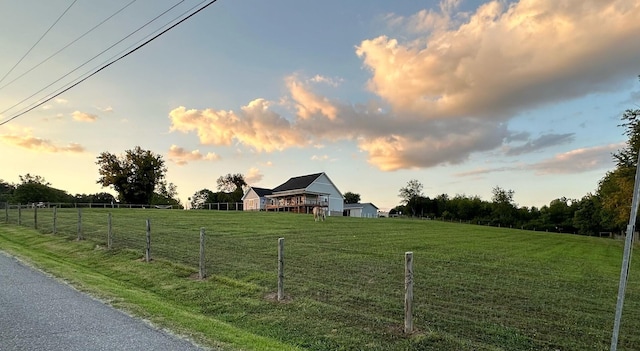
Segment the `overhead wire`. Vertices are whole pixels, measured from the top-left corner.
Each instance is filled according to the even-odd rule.
[[[39,63],[12,80],[4,85],[0,86],[0,90],[1,90],[10,85],[19,79],[23,77],[49,60],[78,41],[109,20],[118,14],[138,0],[132,0],[127,4],[111,15],[87,31],[83,34],[67,44],[63,47],[46,58]]]
[[[48,102],[66,92],[77,86],[85,81],[108,67],[130,55],[166,33],[216,2],[218,0],[210,0],[210,1],[195,11],[159,33],[150,38],[121,56],[102,66],[93,72],[69,86],[46,98],[40,102],[29,108],[20,112],[4,121],[0,122],[0,126],[4,125],[17,118]],[[207,0],[203,0],[200,4],[204,3]]]
[[[71,74],[95,59],[133,35],[152,23],[185,1],[186,0],[181,0],[146,23],[140,27],[123,38],[119,40],[91,58],[67,73],[31,95],[11,106],[7,108],[0,112],[0,116],[1,115],[16,107],[40,93]]]
[[[5,75],[0,79],[0,84],[28,55],[39,43],[70,9],[77,1],[78,0],[73,0],[72,2],[65,10],[56,20],[44,33],[31,47]]]

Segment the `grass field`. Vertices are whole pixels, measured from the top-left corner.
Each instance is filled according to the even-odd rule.
[[[615,240],[408,219],[365,219],[332,217],[323,223],[314,223],[311,216],[282,213],[265,213],[124,209],[82,209],[84,242],[75,242],[78,212],[74,209],[57,210],[58,235],[51,235],[52,209],[39,209],[38,226],[42,233],[24,229],[34,225],[33,210],[22,210],[20,229],[14,225],[0,225],[0,249],[25,257],[48,270],[66,278],[122,307],[188,334],[201,341],[228,349],[395,350],[608,350],[614,316],[623,242]],[[640,264],[632,262],[620,339],[620,350],[640,350]],[[404,252],[414,251],[414,320],[417,330],[413,335],[403,335]],[[277,238],[285,237],[285,302],[275,302],[272,297],[277,288]],[[207,228],[207,280],[196,281],[199,250],[199,228]],[[145,244],[145,221],[151,219],[153,263],[148,264],[142,261]],[[114,250],[105,250],[107,213],[112,212]],[[17,211],[11,210],[10,223],[17,223]]]

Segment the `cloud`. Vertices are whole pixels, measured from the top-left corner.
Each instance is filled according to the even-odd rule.
[[[625,146],[622,142],[621,144],[612,144],[588,148],[582,148],[573,150],[565,153],[557,154],[552,158],[544,160],[538,163],[527,166],[528,169],[534,170],[539,174],[565,174],[580,173],[598,169],[609,168],[612,166],[612,153]]]
[[[79,111],[74,111],[72,114],[72,118],[77,121],[84,122],[94,122],[98,119],[97,115],[87,113]]]
[[[19,132],[14,129],[14,132],[6,134],[0,134],[0,140],[6,144],[23,148],[38,152],[49,153],[58,153],[62,152],[75,153],[81,153],[85,151],[84,147],[77,143],[70,143],[65,146],[58,145],[51,140],[34,137],[30,129],[25,129]]]
[[[528,164],[521,164],[517,166],[510,167],[488,168],[481,168],[455,174],[458,177],[471,177],[485,174],[509,171],[529,171],[534,170],[538,175],[559,174],[571,174],[582,173],[594,170],[610,168],[612,161],[612,154],[625,146],[623,142],[618,144],[610,144],[587,148],[581,148],[558,154],[551,158],[546,159],[536,163]]]
[[[108,113],[113,112],[113,108],[110,106],[108,106],[103,108],[101,107],[97,107],[97,109],[103,112]]]
[[[492,1],[482,5],[462,23],[452,26],[448,21],[430,20],[425,15],[422,21],[408,21],[406,32],[422,32],[429,26],[430,32],[405,43],[385,36],[363,41],[355,51],[373,75],[368,84],[368,88],[389,103],[396,112],[416,114],[426,119],[453,118],[472,115],[487,119],[504,120],[522,109],[584,95],[590,92],[613,89],[621,77],[628,77],[636,72],[640,49],[638,45],[628,45],[640,30],[640,3],[627,1],[571,0],[523,0],[509,5],[501,1]]]
[[[316,75],[308,80],[310,81],[308,82],[319,83],[323,83],[333,87],[337,87],[339,85],[343,82],[343,79],[339,78],[335,78],[325,77],[320,75]]]
[[[168,159],[173,162],[179,165],[185,165],[189,162],[194,161],[214,161],[220,159],[219,155],[210,152],[204,155],[198,150],[188,151],[183,148],[176,145],[172,145],[168,152]]]
[[[508,147],[505,153],[508,156],[515,156],[536,151],[552,146],[568,143],[574,141],[574,133],[567,133],[565,134],[550,134],[542,135],[534,140],[530,140],[526,143],[520,146],[514,147]]]
[[[178,107],[170,112],[171,131],[197,134],[200,143],[207,145],[242,146],[258,152],[273,152],[295,147],[309,147],[342,140],[352,141],[366,154],[369,163],[382,170],[390,171],[463,163],[474,153],[503,148],[509,157],[573,141],[573,134],[552,133],[531,139],[529,132],[509,130],[509,121],[523,111],[556,102],[618,88],[619,81],[635,75],[640,57],[640,45],[632,45],[640,31],[640,3],[627,1],[571,0],[522,0],[518,2],[489,1],[470,13],[458,12],[459,0],[441,1],[439,10],[425,10],[408,17],[387,16],[388,21],[402,28],[398,38],[383,36],[362,41],[354,50],[371,76],[365,87],[375,96],[369,102],[353,103],[332,99],[315,91],[315,83],[330,83],[330,79],[320,75],[306,78],[296,74],[285,77],[286,95],[273,102],[257,98],[236,112],[211,109],[197,110]],[[277,103],[291,108],[292,116],[286,116],[271,109]],[[544,173],[544,164],[537,170]]]
[[[54,101],[58,104],[67,104],[68,102],[68,100],[61,98],[56,98]]]
[[[304,119],[308,119],[315,115],[319,115],[327,117],[330,120],[335,120],[337,117],[337,108],[326,98],[315,94],[305,87],[303,85],[295,76],[286,77],[286,83],[292,98],[296,103],[296,107],[298,112],[298,116]]]
[[[324,161],[329,160],[329,156],[327,155],[317,156],[319,155],[314,155],[309,159],[316,161]]]
[[[264,176],[257,167],[251,167],[245,177],[245,181],[250,185],[260,182],[263,178]]]
[[[288,120],[269,109],[269,102],[263,99],[256,99],[241,108],[239,112],[209,109],[203,110],[187,109],[181,106],[171,111],[169,115],[171,122],[170,130],[186,133],[195,131],[201,143],[207,145],[216,145],[229,146],[235,143],[243,144],[260,152],[269,152],[307,144],[304,135],[300,134]]]

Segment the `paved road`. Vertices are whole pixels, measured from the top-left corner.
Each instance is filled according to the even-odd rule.
[[[188,342],[156,329],[144,322],[129,316],[25,265],[0,251],[0,351],[19,350],[62,350],[67,351],[106,350],[202,350]]]

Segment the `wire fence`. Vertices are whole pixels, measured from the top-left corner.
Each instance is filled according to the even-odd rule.
[[[43,233],[75,239],[90,240],[100,246],[114,250],[135,250],[144,258],[147,245],[147,219],[150,225],[150,256],[152,260],[162,259],[192,267],[195,276],[200,268],[200,229],[205,228],[205,273],[210,276],[253,286],[263,294],[277,296],[278,286],[278,239],[285,237],[284,300],[305,299],[332,311],[321,318],[333,318],[336,325],[358,325],[369,331],[388,333],[406,324],[404,301],[407,281],[404,258],[405,251],[424,248],[425,242],[408,242],[405,236],[394,236],[392,223],[406,223],[387,219],[376,220],[381,226],[371,226],[372,220],[336,218],[324,223],[316,223],[307,215],[213,211],[175,211],[153,208],[124,209],[99,207],[49,207],[4,205],[4,222],[34,228]],[[565,328],[566,320],[548,315],[548,311],[566,311],[577,308],[594,309],[594,303],[615,295],[616,277],[594,274],[584,281],[580,272],[566,280],[547,279],[555,274],[553,266],[533,261],[527,265],[510,265],[509,245],[504,242],[502,247],[490,242],[487,247],[463,251],[432,251],[429,257],[415,256],[416,274],[411,279],[413,294],[413,319],[430,328],[445,330],[464,327],[470,339],[478,339],[477,334],[487,333],[486,324],[504,325],[514,314],[539,321],[534,330],[541,344],[557,342],[554,333]],[[605,333],[602,328],[610,319],[577,311],[572,326],[576,335],[589,335],[589,342],[596,343]],[[350,229],[349,223],[367,223],[368,233]],[[452,236],[447,247],[455,248],[457,243],[464,245],[464,236]],[[640,337],[630,336],[624,342],[640,347]],[[640,311],[638,300],[630,299],[630,310]],[[630,289],[635,294],[640,294],[636,271],[636,278]],[[625,326],[631,328],[640,327],[640,321],[631,321]],[[500,338],[501,331],[496,328],[495,335],[480,338]],[[515,330],[527,330],[531,325],[513,326]],[[589,289],[591,295],[583,297],[584,289]],[[475,227],[462,224],[461,229]],[[440,240],[431,245],[442,245]],[[497,267],[502,274],[495,275]],[[596,309],[606,308],[598,304]]]

